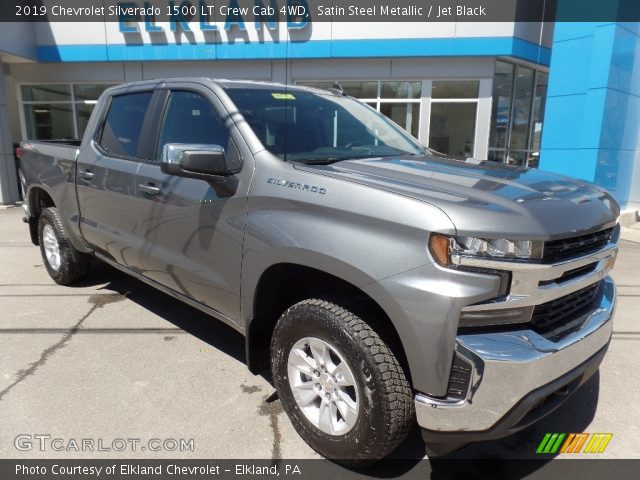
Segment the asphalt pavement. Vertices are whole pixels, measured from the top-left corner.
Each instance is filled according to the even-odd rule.
[[[318,458],[297,434],[281,407],[272,385],[265,377],[251,375],[244,363],[244,345],[242,336],[225,325],[105,265],[95,262],[87,280],[74,287],[57,286],[48,276],[41,259],[39,249],[30,243],[27,227],[21,221],[21,208],[0,208],[0,458],[222,458],[243,459]],[[535,450],[545,432],[610,432],[614,434],[602,458],[640,458],[640,377],[637,370],[640,363],[640,225],[624,229],[618,261],[613,274],[618,284],[618,302],[611,345],[600,371],[555,412],[535,426],[501,441],[477,443],[457,453],[457,457],[523,458],[535,456]],[[417,429],[392,456],[417,459],[426,455]]]

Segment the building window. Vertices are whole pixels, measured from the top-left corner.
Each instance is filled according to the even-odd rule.
[[[542,128],[544,116],[547,93],[548,81],[548,74],[544,72],[537,72],[536,77],[536,86],[534,92],[532,111],[532,120],[530,130],[530,148],[533,153],[533,160],[529,162],[529,166],[537,167],[539,162],[539,153],[541,146]]]
[[[40,84],[36,85],[21,85],[22,110],[24,117],[24,133],[29,140],[76,139],[82,138],[93,109],[100,95],[110,84]]]
[[[455,158],[462,159],[473,157],[474,153],[476,123],[479,89],[479,80],[439,80],[432,83],[429,134],[429,147],[439,152]]]
[[[491,128],[488,159],[513,164],[534,167],[538,166],[540,144],[548,79],[547,73],[524,66],[497,60],[494,81],[493,103],[491,119]]]
[[[457,158],[463,159],[474,156],[480,80],[427,80],[425,81],[341,81],[340,85],[346,93],[368,104],[379,111],[436,151]],[[326,81],[304,81],[299,84],[326,89],[333,88],[334,83]],[[425,116],[422,120],[426,124],[421,129],[420,120],[421,106],[425,107]]]
[[[419,135],[419,123],[422,81],[341,81],[340,85],[346,93],[368,104],[395,122],[410,133],[417,139]],[[334,89],[334,83],[324,81],[312,82],[302,81],[297,84],[324,89]]]

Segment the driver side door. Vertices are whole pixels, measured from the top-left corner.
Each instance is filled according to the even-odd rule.
[[[187,86],[168,90],[157,132],[157,143],[154,147],[154,161],[142,163],[137,175],[137,198],[139,222],[142,237],[140,259],[143,275],[186,296],[212,308],[232,319],[239,318],[242,242],[247,206],[246,196],[253,169],[252,163],[245,163],[238,173],[215,180],[208,180],[169,175],[161,170],[162,151],[166,144],[204,144],[221,146],[232,162],[241,163],[240,154],[234,138],[233,125],[212,92],[203,87]]]

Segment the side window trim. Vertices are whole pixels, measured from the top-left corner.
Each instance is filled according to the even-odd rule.
[[[167,88],[163,90],[164,94],[163,100],[158,116],[158,121],[154,132],[155,134],[153,138],[149,139],[154,141],[151,146],[150,157],[155,164],[160,163],[160,159],[158,156],[158,150],[162,129],[165,119],[166,115],[169,105],[172,93],[178,90],[171,88]]]
[[[164,117],[168,104],[170,96],[170,90],[166,88],[156,89],[152,98],[143,124],[143,128],[141,134],[141,150],[138,152],[142,162],[157,164],[156,150]]]
[[[96,147],[102,151],[103,150],[100,144],[105,126],[108,113],[111,107],[111,103],[113,96],[109,95],[107,99],[105,99],[105,105],[100,114],[100,117],[95,131],[92,139]]]

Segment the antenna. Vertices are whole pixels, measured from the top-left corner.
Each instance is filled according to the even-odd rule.
[[[343,89],[343,88],[339,82],[338,81],[334,81],[333,85],[333,89],[337,91],[340,95],[346,96],[346,94]]]

